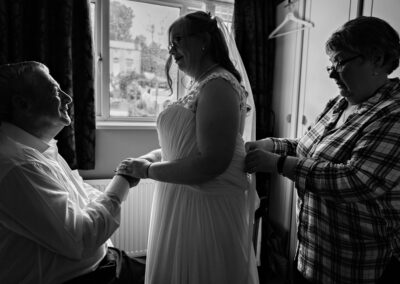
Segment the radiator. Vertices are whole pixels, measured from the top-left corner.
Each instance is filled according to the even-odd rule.
[[[150,214],[155,183],[153,180],[148,179],[144,179],[135,187],[130,190],[126,201],[122,203],[121,210],[121,223],[119,228],[110,238],[114,246],[126,251],[129,255],[136,256],[142,256],[146,255],[150,218]],[[85,182],[103,191],[111,180],[108,179],[98,179],[94,180],[85,180]]]

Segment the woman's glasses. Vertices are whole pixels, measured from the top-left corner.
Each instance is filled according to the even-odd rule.
[[[174,47],[175,49],[181,46],[181,41],[184,39],[192,36],[196,34],[194,33],[183,36],[176,36],[173,38],[168,46],[168,51],[170,52]]]
[[[359,57],[361,57],[361,55],[358,55],[351,57],[337,62],[332,64],[331,66],[326,67],[328,73],[331,74],[331,72],[335,71],[335,72],[339,73],[343,72],[344,68],[346,65],[348,63],[358,58]]]

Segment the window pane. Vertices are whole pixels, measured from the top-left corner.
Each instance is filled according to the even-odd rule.
[[[94,39],[95,33],[95,12],[96,6],[95,2],[92,2],[91,0],[90,5],[90,18],[92,33],[92,40],[94,44],[95,40],[94,42],[95,37]]]
[[[174,94],[170,95],[165,74],[165,64],[168,57],[168,40],[167,29],[173,21],[179,17],[180,8],[123,0],[111,0],[110,5],[110,117],[156,117],[165,107],[167,103],[177,99],[177,81],[178,71],[175,63],[169,72],[173,80]]]

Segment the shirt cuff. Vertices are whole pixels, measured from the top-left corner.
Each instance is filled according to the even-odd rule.
[[[273,153],[275,153],[279,155],[285,155],[286,153],[286,149],[284,143],[278,138],[274,138],[272,137],[270,138],[273,143]]]

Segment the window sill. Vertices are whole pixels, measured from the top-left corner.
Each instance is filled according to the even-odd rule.
[[[156,122],[154,121],[139,122],[135,121],[136,122],[130,121],[105,121],[97,120],[96,123],[96,129],[100,129],[119,130],[156,130]]]

